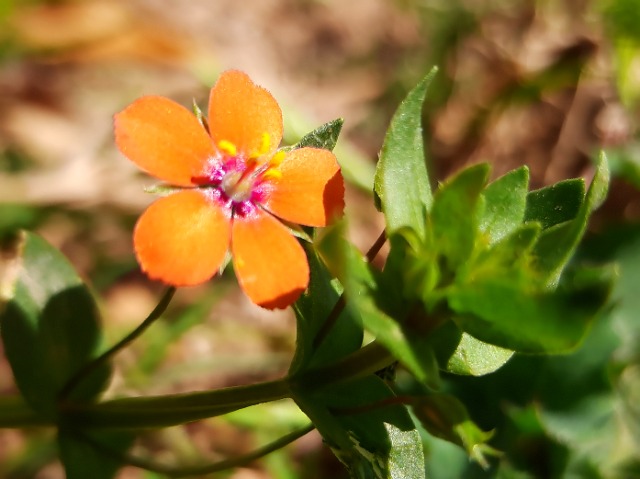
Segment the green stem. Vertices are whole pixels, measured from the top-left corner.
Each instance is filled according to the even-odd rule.
[[[234,458],[225,460],[212,464],[199,466],[179,467],[174,467],[157,463],[127,454],[121,454],[96,440],[78,432],[76,434],[81,440],[90,444],[98,450],[120,462],[153,472],[164,474],[170,477],[176,477],[196,476],[209,474],[233,468],[244,466],[258,459],[284,447],[303,436],[307,434],[316,427],[311,424],[292,432],[247,454]]]
[[[293,389],[315,390],[367,376],[392,364],[396,360],[382,345],[375,341],[333,364],[306,371],[300,375],[252,385],[231,387],[210,391],[159,396],[124,398],[93,404],[76,404],[69,402],[61,404],[59,411],[64,423],[71,427],[93,429],[134,429],[168,427],[217,416],[257,404],[289,398],[294,395]],[[27,427],[33,425],[49,425],[49,422],[38,417],[18,398],[7,398],[0,402],[0,427]]]
[[[260,383],[252,385],[231,387],[208,391],[181,394],[117,399],[95,404],[65,404],[60,411],[68,425],[96,428],[107,428],[130,429],[167,427],[217,416],[258,404],[287,398],[292,396],[287,378],[278,380]]]
[[[12,397],[0,397],[0,428],[21,428],[35,426],[51,426],[52,422],[41,417],[34,412],[24,401],[21,397],[14,396]]]
[[[117,353],[137,338],[152,324],[163,314],[170,302],[176,290],[176,287],[168,287],[158,304],[145,320],[135,329],[129,334],[105,352],[87,364],[69,379],[60,391],[58,395],[58,399],[59,403],[63,403],[80,384],[95,371],[101,367],[113,357]]]

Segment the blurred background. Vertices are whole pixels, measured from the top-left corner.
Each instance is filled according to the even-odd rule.
[[[0,236],[17,227],[33,229],[62,250],[99,295],[107,340],[111,344],[137,325],[154,307],[163,288],[141,274],[132,254],[131,233],[137,217],[154,198],[142,190],[153,182],[115,150],[111,116],[145,93],[167,96],[189,107],[194,98],[204,109],[209,89],[223,69],[239,68],[273,93],[285,113],[285,142],[292,143],[318,125],[342,116],[346,123],[336,152],[348,178],[347,209],[352,240],[365,251],[383,228],[383,220],[373,207],[371,189],[375,162],[391,115],[404,96],[435,64],[441,68],[425,106],[425,136],[434,183],[470,163],[492,162],[494,178],[524,163],[531,169],[532,189],[577,175],[590,179],[594,157],[602,147],[608,152],[615,177],[609,199],[592,223],[592,235],[580,255],[593,261],[620,261],[621,276],[615,292],[616,306],[601,317],[582,349],[571,356],[549,359],[517,357],[498,373],[482,378],[447,378],[447,388],[465,400],[474,420],[487,430],[497,428],[495,446],[506,454],[486,472],[470,462],[461,450],[424,435],[429,477],[436,479],[477,478],[640,477],[640,415],[638,289],[640,278],[640,153],[637,131],[640,80],[640,5],[637,0],[242,0],[0,0]],[[116,374],[107,396],[171,393],[242,384],[278,377],[286,372],[295,344],[295,320],[290,311],[270,313],[249,304],[230,276],[179,292],[164,319],[116,359]],[[143,436],[133,452],[168,463],[212,461],[248,451],[306,422],[295,406],[285,401]],[[288,448],[248,467],[215,476],[242,479],[347,477],[315,432]],[[49,430],[0,431],[0,478],[63,478]],[[0,359],[0,395],[16,392],[8,364]],[[155,478],[160,476],[125,466],[119,478]],[[411,381],[399,372],[399,383]]]

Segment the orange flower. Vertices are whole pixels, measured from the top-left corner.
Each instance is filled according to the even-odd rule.
[[[237,277],[242,288],[253,302],[267,308],[283,308],[293,303],[308,286],[309,268],[303,248],[278,219],[309,226],[325,226],[334,216],[342,214],[344,203],[343,181],[335,156],[328,149],[302,148],[287,152],[277,151],[283,132],[282,112],[269,92],[253,83],[245,73],[230,70],[222,74],[210,92],[207,131],[190,111],[169,99],[155,96],[142,97],[115,116],[115,135],[117,145],[123,154],[154,177],[183,188],[156,201],[141,215],[135,228],[134,244],[138,262],[150,277],[175,286],[196,285],[209,279],[218,272],[230,247]]]

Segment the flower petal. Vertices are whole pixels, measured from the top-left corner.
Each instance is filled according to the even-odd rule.
[[[309,277],[309,268],[306,256],[301,245],[280,222],[269,214],[261,210],[244,217],[233,217],[231,244],[235,271],[242,289],[254,303],[269,309],[284,308],[295,302],[308,285]]]
[[[177,286],[192,286],[206,281],[216,274],[228,250],[231,226],[229,217],[218,203],[206,197],[204,193],[194,190],[185,190],[160,199],[151,204],[138,220],[134,233],[134,244],[138,262],[149,277]]]
[[[282,174],[281,178],[272,180],[274,184],[273,190],[264,204],[269,211],[282,219],[296,223],[311,226],[325,226],[335,217],[341,216],[344,208],[344,184],[339,166],[333,153],[327,150],[312,148],[300,148],[289,152],[278,169]]]
[[[218,80],[211,90],[210,94],[208,118],[210,132],[217,146],[220,141],[228,141],[237,147],[239,151],[249,155],[263,149],[264,134],[269,135],[268,150],[260,153],[274,152],[282,139],[283,131],[283,123],[281,110],[273,96],[266,90],[254,84],[245,73],[238,71],[228,71],[221,74]]]
[[[183,186],[193,186],[192,178],[201,176],[205,163],[215,152],[211,139],[194,115],[184,107],[167,98],[155,96],[147,96],[139,99],[117,114],[114,121],[116,144],[122,153],[141,168],[153,176],[173,184]]]

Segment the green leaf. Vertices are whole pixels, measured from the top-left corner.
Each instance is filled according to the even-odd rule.
[[[284,148],[285,151],[289,151],[293,149],[308,147],[319,148],[329,150],[333,150],[337,143],[344,122],[343,118],[339,118],[324,124],[305,135],[293,146]]]
[[[354,479],[385,479],[400,478],[421,479],[425,478],[425,469],[422,443],[418,432],[405,407],[394,402],[395,396],[386,384],[377,376],[370,376],[360,380],[309,394],[302,391],[295,392],[295,399],[305,413],[311,418],[326,442],[347,468]]]
[[[427,248],[433,248],[446,259],[446,264],[448,271],[454,271],[468,260],[474,248],[476,238],[477,224],[478,219],[474,213],[476,209],[481,192],[486,183],[490,168],[488,164],[479,164],[467,168],[445,182],[435,194],[432,208],[429,215],[430,234],[434,245],[428,245]]]
[[[535,253],[538,259],[538,267],[545,276],[550,285],[557,284],[563,270],[575,251],[586,229],[589,217],[593,211],[601,205],[606,196],[609,183],[609,171],[606,157],[603,152],[600,156],[592,182],[585,198],[575,218],[570,223],[562,223],[544,231],[535,248]]]
[[[526,199],[526,209],[524,217],[525,222],[535,221],[540,223],[544,230],[558,224],[574,219],[578,213],[584,200],[585,190],[584,180],[582,178],[565,180],[540,189],[529,192]]]
[[[578,345],[585,335],[595,315],[607,300],[611,288],[613,272],[609,270],[594,270],[578,270],[574,276],[567,275],[565,282],[555,291],[523,290],[522,286],[503,278],[488,278],[481,282],[462,285],[449,291],[448,298],[450,308],[460,315],[455,320],[462,329],[482,341],[519,352],[552,354],[570,351]]]
[[[451,373],[461,375],[482,376],[493,372],[501,368],[513,356],[514,351],[483,342],[464,332],[456,349],[449,359],[446,365],[446,370]]]
[[[404,228],[391,235],[388,239],[390,249],[383,270],[375,273],[376,290],[385,290],[385,294],[378,297],[379,306],[388,311],[393,311],[395,318],[403,318],[410,314],[411,310],[415,303],[431,290],[437,281],[438,273],[433,257],[428,255],[420,256],[416,255],[416,251],[423,244],[412,229]]]
[[[539,237],[541,230],[539,223],[527,223],[514,230],[509,234],[501,239],[490,248],[480,252],[459,271],[456,283],[461,284],[478,281],[482,278],[494,278],[499,277],[506,278],[523,287],[530,287],[540,282],[535,271],[532,266],[533,257],[531,253],[536,241]]]
[[[304,244],[309,262],[310,270],[310,280],[308,289],[293,306],[297,320],[297,340],[295,354],[289,372],[292,374],[308,368],[335,361],[360,348],[362,344],[363,334],[362,326],[349,309],[345,309],[335,318],[330,330],[325,331],[327,321],[339,298],[342,288],[338,281],[333,278],[311,244]],[[326,335],[318,347],[314,344],[319,333]]]
[[[620,336],[626,335],[612,315],[613,309],[600,315],[580,348],[569,355],[549,357],[539,362],[535,396],[536,415],[542,427],[551,438],[568,448],[574,457],[579,457],[597,468],[601,474],[592,477],[632,477],[624,475],[616,475],[613,471],[629,457],[637,457],[637,436],[629,441],[637,426],[637,413],[627,414],[625,406],[625,386],[632,385],[637,392],[629,398],[637,408],[637,395],[638,377],[627,376],[636,366],[623,369],[625,362],[620,353]],[[637,342],[633,342],[633,358],[637,356]],[[637,310],[633,317],[637,324]],[[615,376],[609,374],[615,369]],[[578,474],[573,477],[584,477]]]
[[[520,226],[524,218],[529,179],[529,170],[525,167],[521,167],[506,174],[488,185],[482,193],[485,201],[485,207],[479,219],[479,227],[481,231],[489,236],[489,244],[496,242],[513,231]]]
[[[64,256],[40,237],[24,231],[13,244],[13,257],[5,261],[5,271],[10,271],[10,278],[4,277],[2,292],[7,302],[0,316],[1,333],[5,351],[21,393],[31,407],[49,417],[54,417],[58,392],[70,377],[88,361],[94,357],[101,340],[99,315],[92,295]],[[70,400],[89,401],[96,397],[107,385],[111,369],[105,367],[98,370],[72,393]]]
[[[125,453],[133,443],[134,437],[131,433],[123,432],[110,432],[88,433],[84,432],[80,434],[76,431],[60,428],[58,435],[58,443],[61,461],[64,467],[67,479],[111,479],[115,477],[118,471],[123,465],[117,456]]]
[[[437,72],[434,67],[429,74],[408,94],[395,113],[385,137],[376,171],[374,190],[385,217],[388,235],[403,227],[411,227],[423,238],[425,233],[425,220],[432,198],[428,172],[426,167],[424,145],[422,133],[422,109],[428,88]]]

